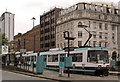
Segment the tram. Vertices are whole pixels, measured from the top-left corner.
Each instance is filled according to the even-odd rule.
[[[109,74],[109,72],[108,71],[110,66],[108,54],[108,49],[103,47],[85,47],[83,48],[79,48],[75,49],[72,51],[70,51],[69,57],[72,57],[72,66],[70,67],[70,71],[86,73],[92,73],[96,75],[103,75],[108,76]],[[67,71],[66,62],[66,57],[68,57],[68,53],[64,50],[55,50],[51,51],[41,52],[40,51],[39,56],[43,56],[44,68],[49,69],[55,70],[59,70],[60,67],[63,67],[65,71]],[[30,54],[26,54],[22,55],[22,56],[24,60],[24,62],[28,63],[31,67],[33,65],[33,61],[35,65],[36,63],[36,61],[37,53],[32,53]],[[15,56],[19,59],[20,57],[20,55]]]
[[[110,64],[109,63],[108,50],[107,48],[99,47],[87,47],[85,48],[78,48],[73,50],[75,51],[70,51],[70,57],[72,57],[72,67],[70,67],[70,71],[75,71],[84,73],[87,72],[91,72],[95,74],[96,75],[103,75],[108,76],[109,72],[108,72]],[[44,56],[44,60],[45,64],[48,69],[56,69],[56,70],[60,68],[61,67],[63,67],[65,71],[66,69],[67,71],[66,67],[65,62],[66,64],[65,60],[67,56],[68,57],[67,51],[66,53],[64,50],[60,50],[62,51],[49,51],[40,53],[41,56]]]

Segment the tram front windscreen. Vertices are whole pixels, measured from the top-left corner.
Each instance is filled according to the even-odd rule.
[[[88,56],[87,60],[88,62],[97,63],[103,64],[104,63],[109,63],[108,51],[106,50],[88,50]]]

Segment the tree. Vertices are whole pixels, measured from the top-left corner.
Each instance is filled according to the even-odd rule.
[[[8,43],[8,41],[6,37],[5,38],[5,34],[6,33],[2,34],[2,45],[7,45]]]

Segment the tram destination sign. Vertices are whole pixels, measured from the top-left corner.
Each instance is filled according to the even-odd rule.
[[[20,49],[20,50],[21,53],[25,53],[26,51],[26,49]]]

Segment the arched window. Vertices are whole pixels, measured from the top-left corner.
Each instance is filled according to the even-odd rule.
[[[78,26],[79,28],[80,26],[79,25],[82,25],[82,22],[78,22]]]

